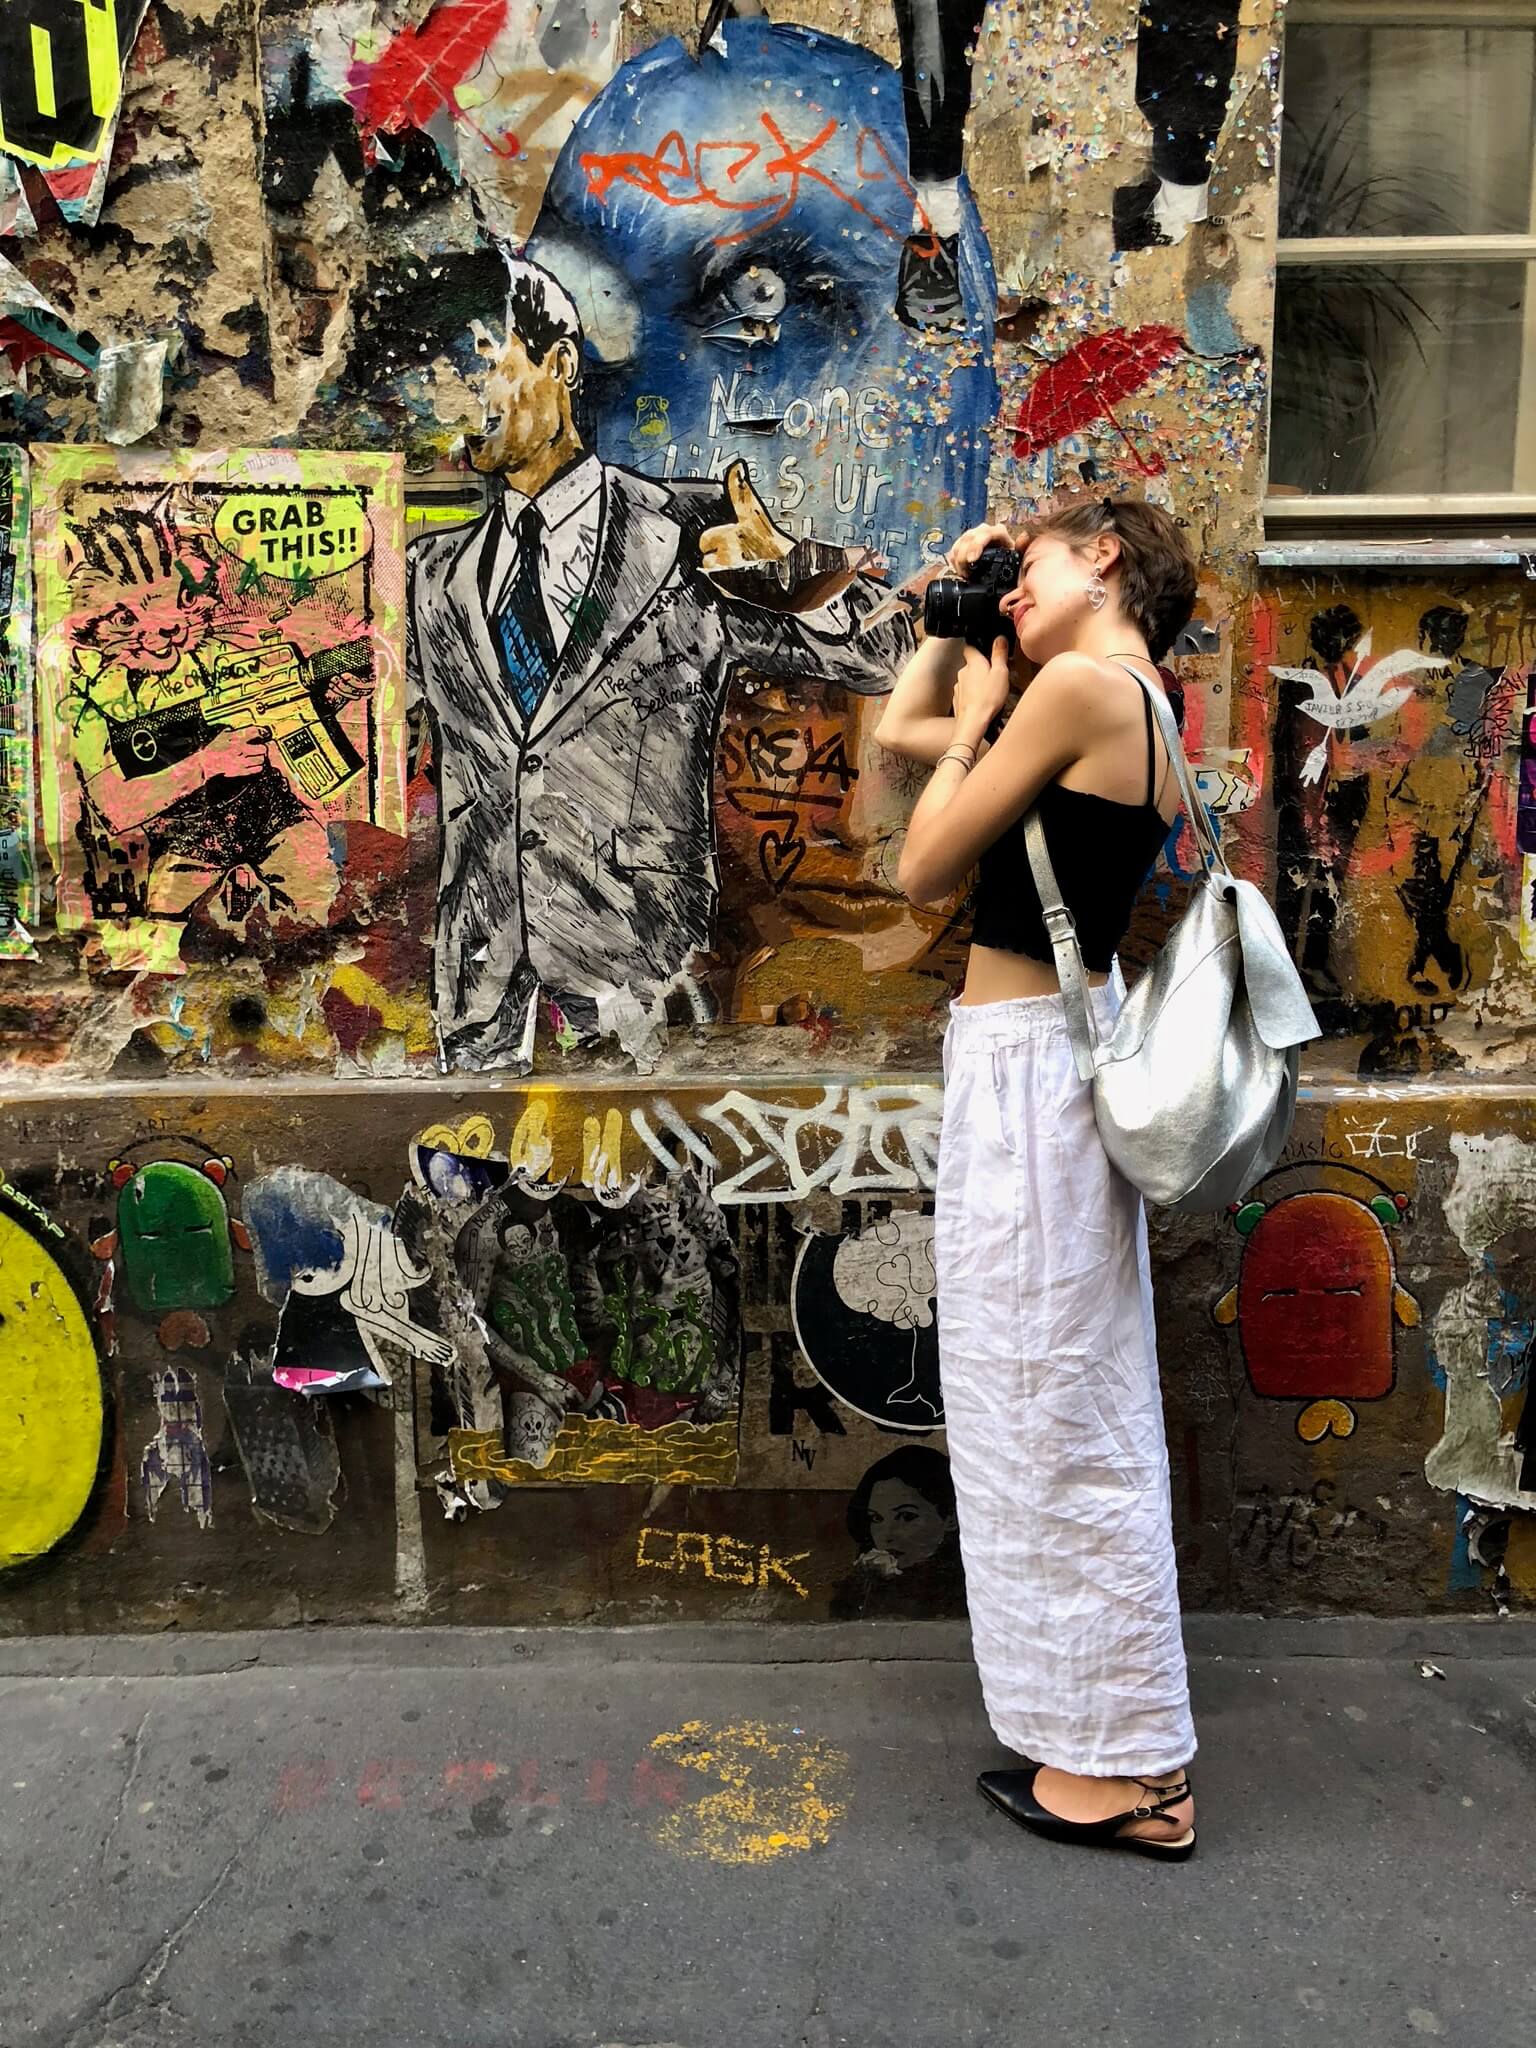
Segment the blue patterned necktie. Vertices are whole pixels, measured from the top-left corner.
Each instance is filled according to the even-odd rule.
[[[555,667],[556,650],[549,626],[539,575],[539,558],[542,517],[531,501],[518,516],[513,527],[516,549],[514,569],[502,608],[493,620],[506,678],[525,719],[531,718],[543,696]]]

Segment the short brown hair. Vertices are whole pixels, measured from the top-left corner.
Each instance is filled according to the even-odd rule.
[[[1051,534],[1078,548],[1112,532],[1120,540],[1120,592],[1123,611],[1145,636],[1153,661],[1162,661],[1192,615],[1197,595],[1197,566],[1182,532],[1169,513],[1141,499],[1098,497],[1078,497],[1058,505],[1028,524],[1028,537]]]

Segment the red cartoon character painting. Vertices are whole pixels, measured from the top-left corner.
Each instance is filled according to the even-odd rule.
[[[1356,1403],[1380,1399],[1393,1390],[1395,1327],[1419,1324],[1419,1304],[1398,1284],[1391,1232],[1403,1219],[1408,1199],[1355,1167],[1291,1166],[1266,1177],[1267,1182],[1284,1174],[1337,1175],[1377,1190],[1370,1196],[1313,1186],[1266,1201],[1257,1190],[1231,1213],[1244,1242],[1238,1280],[1214,1306],[1215,1321],[1236,1326],[1250,1382],[1260,1397],[1303,1402],[1295,1427],[1307,1442],[1354,1432]]]

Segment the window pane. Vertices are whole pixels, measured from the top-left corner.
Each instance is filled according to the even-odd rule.
[[[1526,29],[1374,28],[1299,24],[1286,31],[1283,132],[1280,171],[1280,232],[1284,237],[1522,233],[1532,232],[1533,72],[1536,68],[1536,31]]]
[[[1522,391],[1522,361],[1530,267],[1523,264],[1360,265],[1284,266],[1278,271],[1270,475],[1274,495],[1391,493],[1407,495],[1531,492],[1536,484],[1517,458],[1522,403],[1536,403],[1536,390]]]

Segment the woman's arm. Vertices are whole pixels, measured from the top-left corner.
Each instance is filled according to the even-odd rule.
[[[1047,662],[1024,692],[994,745],[981,757],[982,739],[1008,696],[1008,643],[999,637],[990,661],[970,649],[954,690],[954,747],[973,748],[979,758],[972,769],[953,755],[937,767],[912,815],[899,866],[899,885],[913,903],[924,906],[943,902],[969,873],[984,850],[1030,807],[1043,787],[1084,753],[1099,713],[1102,686],[1096,665],[1085,657],[1066,653]]]
[[[957,737],[952,701],[953,688],[969,649],[961,638],[924,639],[902,671],[874,734],[875,741],[887,750],[933,767]],[[1016,538],[1004,527],[984,523],[962,534],[936,569],[962,578],[990,542],[1014,547]]]
[[[902,669],[873,736],[879,745],[908,759],[933,767],[956,737],[951,695],[967,649],[963,640],[934,638],[923,641]]]

